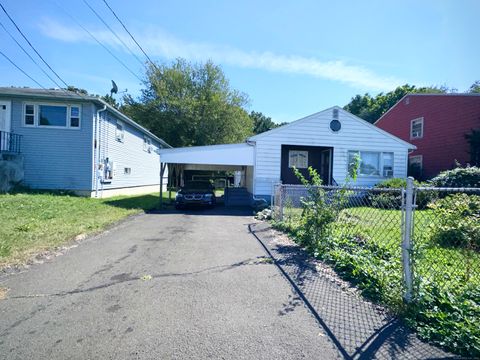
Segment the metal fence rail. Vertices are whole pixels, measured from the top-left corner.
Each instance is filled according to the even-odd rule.
[[[328,232],[322,233],[315,247],[316,256],[333,264],[339,270],[345,273],[365,291],[387,305],[414,306],[418,314],[417,318],[427,324],[432,321],[428,315],[440,312],[453,323],[465,322],[451,333],[461,334],[462,338],[454,339],[456,335],[446,340],[437,340],[455,348],[457,343],[467,347],[458,351],[462,354],[469,354],[468,335],[470,330],[478,336],[480,329],[480,188],[449,188],[415,187],[410,177],[405,188],[391,189],[329,186],[275,185],[272,205],[274,219],[300,239],[307,238],[313,234],[305,234],[312,229],[303,213],[317,211],[316,217],[333,216]],[[312,200],[317,202],[316,208]]]

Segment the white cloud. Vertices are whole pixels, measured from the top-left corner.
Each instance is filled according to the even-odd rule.
[[[360,89],[381,91],[390,90],[403,83],[399,78],[381,76],[362,66],[351,65],[343,61],[338,60],[326,61],[301,56],[276,54],[271,52],[250,52],[230,47],[206,43],[190,42],[184,41],[173,36],[158,28],[151,27],[141,32],[136,32],[138,39],[150,55],[168,58],[174,58],[181,57],[189,60],[200,61],[211,59],[215,62],[238,67],[265,70],[274,72],[299,74],[341,82]],[[45,19],[40,23],[40,28],[44,35],[54,39],[66,42],[95,42],[87,33],[80,29],[71,27],[50,19]],[[110,32],[96,29],[88,29],[92,34],[105,44],[121,49],[119,41]],[[133,50],[138,51],[126,33],[122,38]]]

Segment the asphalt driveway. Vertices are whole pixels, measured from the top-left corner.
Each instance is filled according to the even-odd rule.
[[[249,233],[248,226],[253,221],[250,213],[228,212],[221,208],[216,210],[181,213],[148,214],[132,218],[103,235],[87,240],[64,254],[16,274],[0,276],[0,287],[10,289],[5,299],[0,301],[0,357],[7,359],[240,359],[339,359],[340,354],[323,329],[295,293],[256,239]]]

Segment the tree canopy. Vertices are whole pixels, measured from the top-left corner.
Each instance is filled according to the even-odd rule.
[[[363,95],[357,95],[351,99],[351,101],[343,108],[365,120],[372,123],[379,119],[383,114],[400,100],[404,96],[409,93],[443,93],[452,92],[455,90],[444,87],[417,87],[413,85],[406,84],[398,87],[394,90],[386,93],[380,93],[376,96],[372,96],[367,93]]]
[[[280,124],[276,123],[269,117],[260,112],[251,111],[249,115],[253,122],[253,133],[255,134],[259,134],[270,130],[276,128],[285,124],[286,123],[282,123]]]
[[[180,58],[171,64],[160,64],[152,65],[148,68],[144,85],[140,98],[136,100],[130,96],[125,97],[122,109],[127,115],[175,147],[241,142],[253,133],[253,120],[244,109],[248,102],[248,97],[239,91],[232,89],[221,68],[209,61],[201,64],[192,64]]]

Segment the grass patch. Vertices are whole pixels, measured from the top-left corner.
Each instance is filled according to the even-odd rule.
[[[80,235],[89,235],[97,232],[127,216],[156,208],[159,203],[159,194],[153,194],[133,196],[122,196],[103,199],[99,199],[80,197],[65,193],[52,193],[36,191],[0,195],[0,268],[6,265],[24,262],[34,254],[60,245]],[[163,196],[168,200],[168,193]]]
[[[432,240],[432,228],[438,221],[433,210],[416,210],[415,219],[413,262],[415,283],[414,302],[407,305],[401,300],[403,295],[401,252],[401,212],[397,210],[389,210],[367,207],[354,207],[341,210],[336,222],[332,223],[329,236],[321,241],[320,245],[314,251],[314,255],[332,265],[341,276],[355,284],[366,297],[385,305],[404,318],[411,327],[415,329],[421,337],[443,347],[448,350],[461,355],[480,357],[480,252],[471,249],[440,246]],[[302,209],[286,208],[284,212],[284,220],[273,225],[290,234],[301,245],[310,235],[305,232],[301,216]]]

